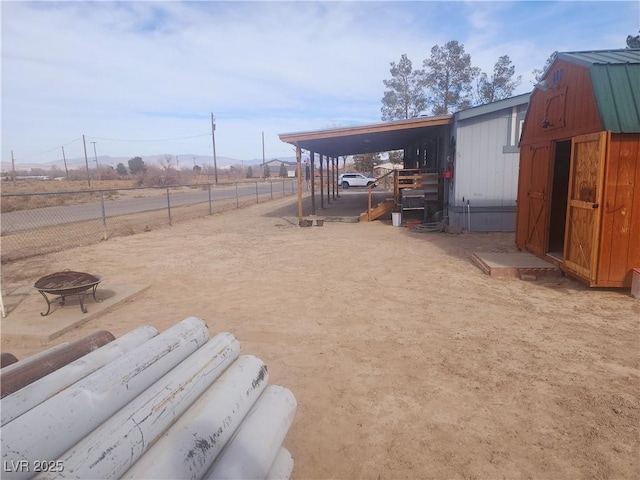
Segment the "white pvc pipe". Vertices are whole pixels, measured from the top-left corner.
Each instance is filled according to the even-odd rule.
[[[150,326],[142,326],[99,348],[11,394],[1,400],[0,425],[4,425],[81,379],[92,373],[111,361],[127,353],[158,334],[157,330]]]
[[[286,480],[290,479],[294,466],[294,461],[289,451],[283,447],[281,447],[266,477],[266,480]]]
[[[3,467],[3,479],[24,479],[32,477],[35,462],[56,459],[99,425],[156,381],[200,346],[208,339],[208,330],[204,321],[193,316],[182,321],[123,356],[111,362],[2,427],[2,455]]]
[[[284,439],[293,421],[297,406],[296,398],[289,389],[281,386],[274,385],[267,387],[247,416],[242,422],[234,436],[214,462],[211,468],[204,477],[210,480],[233,480],[237,479],[254,480],[261,480],[266,477],[276,457]]]
[[[58,459],[64,466],[64,471],[39,475],[36,479],[69,478],[94,479],[119,478],[131,467],[174,421],[182,415],[190,406],[224,371],[238,357],[240,350],[240,342],[231,333],[221,333],[212,339],[110,418]]]
[[[133,466],[122,478],[131,479],[149,478],[158,479],[198,479],[202,477],[242,421],[266,386],[268,381],[267,368],[260,359],[253,356],[241,356],[164,434]]]

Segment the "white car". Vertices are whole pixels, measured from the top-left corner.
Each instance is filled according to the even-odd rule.
[[[375,178],[368,177],[364,175],[357,173],[344,173],[339,176],[339,182],[345,190],[350,187],[367,187],[371,185],[377,186],[377,182]]]

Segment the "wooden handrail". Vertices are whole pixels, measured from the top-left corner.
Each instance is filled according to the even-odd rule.
[[[380,177],[376,178],[376,182],[371,184],[372,185],[367,186],[368,192],[368,203],[367,216],[367,220],[370,221],[370,220],[369,216],[372,209],[372,190],[376,185],[379,181],[387,177],[388,176],[392,175],[398,170],[394,169]],[[394,184],[395,186],[395,182],[394,180]]]

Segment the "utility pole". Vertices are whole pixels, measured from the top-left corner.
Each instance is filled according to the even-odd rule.
[[[267,164],[264,157],[264,129],[262,132],[262,172],[260,175],[266,178],[267,178],[264,172],[267,169],[265,168]]]
[[[298,216],[299,226],[302,226],[303,218],[302,219],[303,214],[302,203],[302,173],[301,152],[301,148],[298,146],[296,146],[296,151],[297,173],[298,207]]]
[[[91,186],[90,182],[90,178],[89,169],[87,152],[86,145],[85,135],[83,134],[82,139],[83,137],[83,143],[85,160],[87,175],[88,186],[90,187]]]
[[[94,141],[89,143],[93,143],[94,150],[94,154],[97,172],[99,182],[101,179],[101,178],[98,161],[97,156],[96,147],[96,143],[98,143]]]
[[[12,169],[12,181],[15,188],[16,181],[15,168],[15,164],[14,159],[13,150],[11,150]]]
[[[214,168],[215,180],[216,186],[218,183],[217,160],[216,156],[215,137],[215,118],[213,114],[211,112],[212,134],[213,158]]]
[[[62,146],[61,149],[62,149],[62,153],[65,169],[67,181],[69,181],[69,176],[67,164],[64,150],[64,146]]]

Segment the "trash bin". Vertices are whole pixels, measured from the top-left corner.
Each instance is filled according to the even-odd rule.
[[[402,226],[401,225],[401,212],[392,212],[392,225],[396,227]]]

